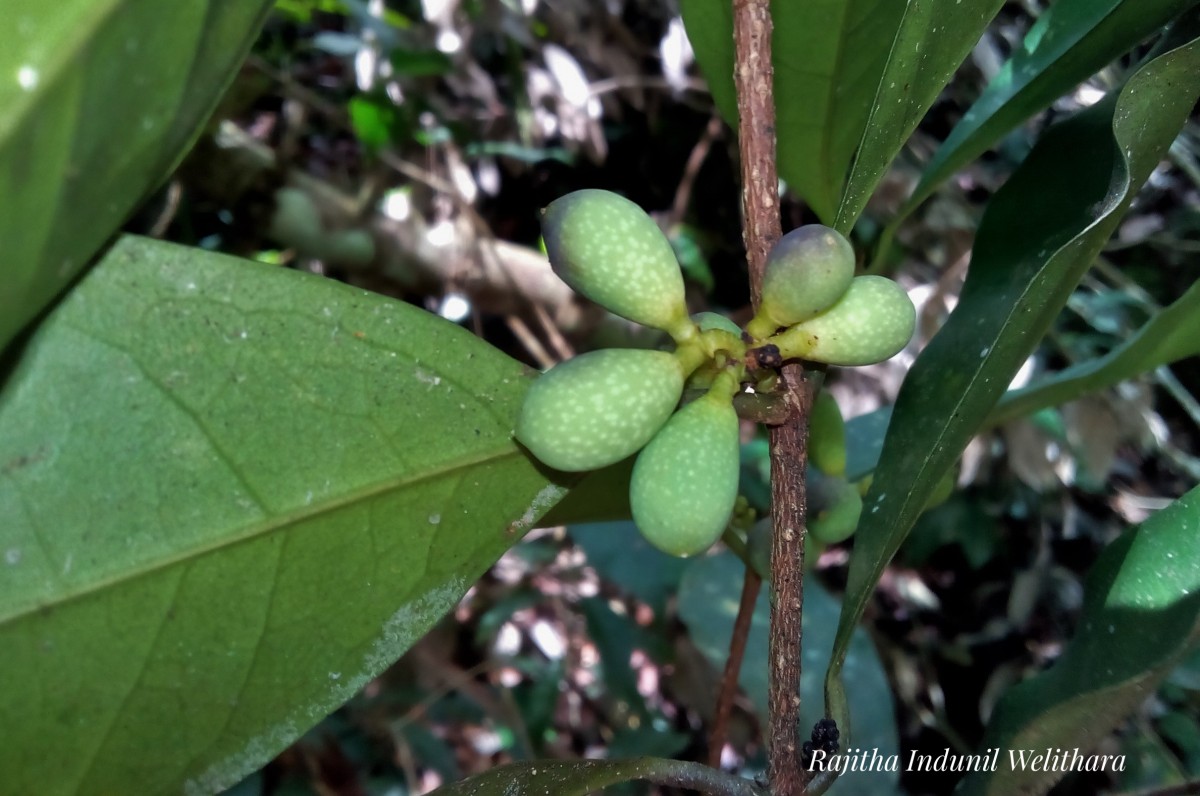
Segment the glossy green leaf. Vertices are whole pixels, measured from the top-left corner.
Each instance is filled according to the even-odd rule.
[[[1196,282],[1176,301],[1159,311],[1131,337],[1102,357],[1076,365],[1017,390],[1007,392],[988,418],[988,425],[998,425],[1015,418],[1025,416],[1046,407],[1059,405],[1157,368],[1162,365],[1200,354],[1200,282]]]
[[[688,627],[691,638],[717,671],[724,668],[742,589],[744,564],[730,553],[691,560],[680,585],[678,602],[680,617]],[[899,748],[890,687],[875,648],[866,632],[860,629],[854,633],[844,669],[854,686],[849,695],[850,710],[859,730],[852,744],[859,749],[877,749],[881,756],[897,755]],[[840,603],[811,578],[806,578],[804,590],[801,687],[802,738],[806,738],[814,723],[824,715],[821,675],[832,651]],[[754,607],[739,684],[763,718],[767,717],[768,676],[769,596],[763,591]],[[855,794],[881,794],[893,791],[899,775],[893,772],[872,772],[840,779],[829,791],[833,796]]]
[[[878,85],[854,163],[838,208],[835,227],[847,235],[895,157],[959,66],[970,52],[991,20],[1003,4],[1003,0],[907,0]]]
[[[4,0],[0,39],[0,240],[5,244],[0,295],[0,349],[82,270],[83,266],[144,197],[164,179],[195,138],[255,38],[271,0],[236,2],[162,2],[158,0],[65,0],[48,4],[38,0]]]
[[[1079,748],[1080,753],[1089,753],[1128,714],[1143,702],[1200,639],[1200,491],[1198,487],[1108,546],[1088,575],[1084,607],[1078,630],[1054,665],[1038,676],[1019,683],[1004,695],[993,715],[981,748],[1042,750]],[[995,772],[972,774],[959,791],[967,795],[1043,793],[1064,773],[1003,765]]]
[[[1044,11],[1027,34],[1022,46],[1004,66],[956,126],[930,162],[913,194],[898,214],[903,217],[932,194],[939,184],[992,146],[1005,133],[1051,103],[1173,19],[1185,9],[1196,4],[1196,0],[1059,0]]]
[[[771,7],[774,28],[773,51],[779,174],[828,224],[833,218],[853,153],[861,136],[891,42],[904,9],[904,3],[887,0],[773,0]],[[737,106],[733,78],[732,4],[726,0],[686,0],[680,6],[688,35],[719,110],[731,124],[736,124]]]
[[[513,421],[527,382],[523,368],[459,327],[402,303],[324,279],[182,247],[126,237],[38,328],[0,394],[0,644],[6,688],[0,690],[0,763],[6,793],[118,793],[212,793],[260,766],[384,669],[451,607],[474,581],[563,493],[511,440]]]
[[[992,410],[1008,383],[1054,320],[1077,283],[1120,220],[1137,190],[1164,155],[1200,93],[1200,42],[1194,41],[1151,60],[1136,72],[1125,87],[1110,98],[1050,130],[991,203],[980,226],[968,277],[953,315],[918,358],[902,386],[864,510],[851,563],[836,652],[827,677],[827,696],[836,719],[845,702],[839,671],[851,637],[879,577],[943,477]]]
[[[431,796],[583,796],[595,793],[606,787],[639,780],[685,787],[705,793],[719,792],[734,796],[766,796],[754,783],[719,772],[698,763],[647,757],[640,757],[626,760],[545,760],[504,765],[454,784],[437,789]],[[713,789],[718,786],[723,788],[719,791]]]
[[[991,428],[1047,408],[1061,405],[1135,377],[1164,365],[1200,354],[1200,282],[1196,282],[1172,304],[1160,310],[1128,339],[1101,357],[1074,365],[1060,372],[1045,376],[1022,388],[1006,391],[981,427]],[[848,476],[856,480],[873,471],[877,465],[892,410],[890,406],[856,417],[847,422]]]

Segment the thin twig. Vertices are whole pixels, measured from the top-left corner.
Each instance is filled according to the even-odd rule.
[[[784,402],[790,408],[790,420],[770,430],[773,531],[768,705],[769,777],[773,795],[788,796],[803,793],[805,778],[798,748],[800,699],[802,587],[806,499],[805,486],[807,419],[814,392],[798,364],[783,368],[781,382]],[[766,256],[781,235],[775,155],[775,123],[771,45],[772,24],[769,0],[733,0],[736,87],[739,113],[739,145],[743,186],[744,228],[753,302],[759,303]]]
[[[571,359],[575,354],[574,348],[566,339],[562,332],[541,304],[531,298],[529,302],[535,317],[546,335],[548,340],[561,360]]]
[[[525,323],[517,315],[506,315],[505,320],[510,330],[536,362],[541,369],[551,368],[558,361],[549,354],[545,348]]]
[[[707,85],[700,79],[688,79],[677,85],[664,78],[635,75],[625,75],[601,79],[593,82],[588,87],[590,95],[594,97],[628,88],[650,88],[674,91],[680,88],[688,91],[701,92],[707,91]]]
[[[699,171],[707,158],[713,144],[719,136],[723,128],[723,122],[718,115],[713,115],[703,133],[693,148],[685,165],[683,173],[676,191],[672,205],[664,225],[668,231],[683,221]]]
[[[708,764],[716,769],[720,767],[722,752],[728,732],[728,725],[733,703],[737,690],[741,666],[744,659],[753,614],[761,585],[761,579],[751,566],[746,566],[742,592],[730,643],[730,649],[721,681],[713,726],[709,739]]]

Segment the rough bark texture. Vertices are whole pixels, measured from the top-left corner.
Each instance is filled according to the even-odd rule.
[[[783,395],[790,417],[770,431],[773,521],[770,648],[769,657],[769,777],[773,795],[786,796],[803,793],[805,781],[799,753],[802,587],[806,496],[805,492],[806,426],[813,395],[798,364],[783,368]],[[734,0],[735,74],[739,113],[739,143],[743,184],[744,234],[754,303],[759,303],[765,258],[780,236],[771,42],[772,26],[769,0]]]
[[[756,307],[761,297],[761,283],[767,255],[781,235],[776,162],[775,116],[773,97],[773,70],[771,58],[772,25],[769,0],[734,0],[735,74],[739,114],[739,145],[743,183],[744,237],[750,270],[752,298]]]

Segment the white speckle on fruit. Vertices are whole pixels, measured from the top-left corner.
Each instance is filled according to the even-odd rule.
[[[17,548],[9,548],[4,555],[5,561],[8,565],[13,566],[17,565],[21,561],[22,555],[22,551]]]
[[[433,513],[428,516],[428,520],[429,524],[434,525],[438,525],[441,520],[441,515],[438,513]]]

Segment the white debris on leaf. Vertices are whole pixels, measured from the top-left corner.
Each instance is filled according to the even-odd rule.
[[[432,388],[441,384],[441,377],[437,375],[424,370],[420,368],[417,368],[414,375],[417,380],[428,385]]]
[[[330,689],[324,697],[294,712],[290,716],[247,741],[240,750],[211,765],[201,774],[185,783],[183,790],[184,796],[204,796],[222,791],[260,767],[301,736],[304,730],[330,710],[346,701],[397,659],[449,610],[453,607],[466,590],[467,584],[463,578],[453,578],[442,585],[429,590],[403,605],[385,621],[375,641],[362,659],[362,670],[353,676],[346,676],[341,672],[329,672]]]
[[[543,488],[534,498],[532,503],[519,519],[510,525],[509,530],[515,532],[523,531],[531,527],[538,518],[566,494],[566,488],[551,484]]]

